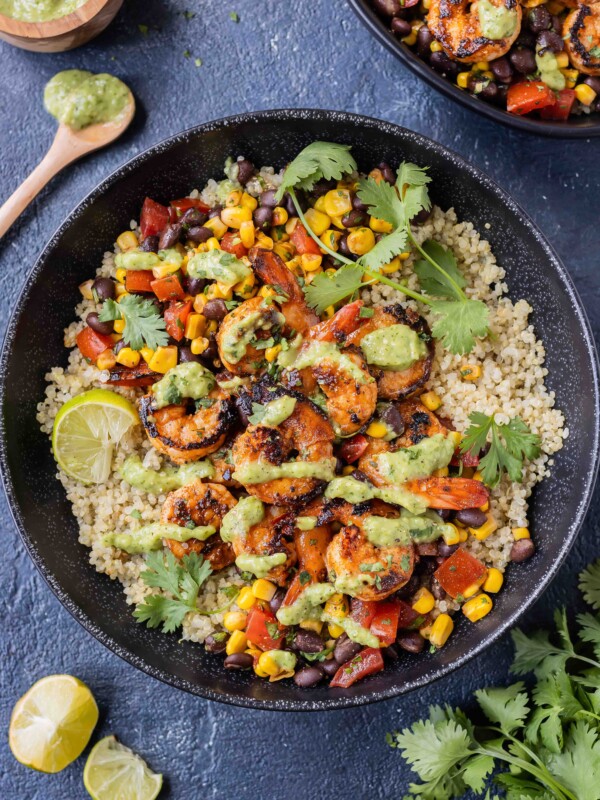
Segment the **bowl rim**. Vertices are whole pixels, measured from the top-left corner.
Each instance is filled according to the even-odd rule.
[[[600,462],[600,398],[598,354],[591,326],[572,279],[551,245],[527,213],[488,175],[445,146],[409,129],[376,118],[322,109],[274,109],[240,114],[214,120],[187,129],[156,143],[119,166],[86,195],[69,213],[46,244],[24,282],[6,330],[0,355],[0,472],[11,515],[28,553],[41,574],[60,602],[83,627],[112,652],[141,671],[170,685],[206,699],[246,708],[281,711],[310,711],[333,710],[364,705],[396,697],[430,684],[462,666],[504,635],[544,592],[562,565],[580,530],[590,504]],[[245,697],[198,686],[151,665],[106,634],[63,590],[58,579],[45,564],[23,523],[8,463],[5,421],[5,406],[7,367],[12,345],[31,290],[57,241],[88,207],[109,188],[160,152],[198,135],[254,122],[281,122],[293,120],[317,122],[333,120],[339,124],[386,131],[390,135],[411,136],[423,147],[446,159],[451,157],[490,193],[495,195],[513,214],[517,214],[550,261],[572,303],[590,365],[593,383],[594,405],[593,432],[594,460],[582,489],[578,507],[556,559],[536,584],[535,588],[518,609],[500,622],[497,628],[450,664],[437,667],[434,676],[424,672],[422,677],[377,691],[369,690],[358,696],[337,696],[322,700],[292,700]]]
[[[87,24],[108,5],[116,0],[86,0],[83,4],[69,14],[49,20],[33,22],[21,20],[0,13],[0,32],[34,42],[43,39],[54,39],[77,30]],[[123,0],[118,4],[122,4]]]
[[[525,132],[555,138],[566,138],[587,139],[600,136],[600,112],[595,113],[598,121],[588,126],[574,124],[569,122],[554,122],[511,114],[506,111],[487,102],[480,100],[457,87],[449,80],[436,72],[405,44],[397,39],[366,0],[346,0],[355,14],[375,38],[381,43],[415,74],[424,80],[431,86],[456,102],[494,121]]]

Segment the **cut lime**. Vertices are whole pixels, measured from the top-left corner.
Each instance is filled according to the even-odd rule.
[[[98,720],[98,709],[92,693],[86,685],[76,678],[68,675],[52,675],[39,680],[19,700],[13,709],[9,730],[9,745],[14,756],[20,763],[37,770],[49,773],[57,773],[77,759],[86,746]]]
[[[52,446],[55,457],[60,467],[70,476],[85,483],[101,483],[107,480],[110,473],[114,448],[132,425],[140,422],[135,409],[129,401],[120,395],[106,389],[93,389],[68,400],[62,407],[55,418],[52,437]]]
[[[158,795],[162,787],[162,775],[152,772],[142,758],[125,746],[119,743],[114,736],[107,736],[95,745],[86,762],[83,776],[85,788],[94,800],[154,800]]]

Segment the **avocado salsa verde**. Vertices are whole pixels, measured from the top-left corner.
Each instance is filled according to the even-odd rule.
[[[467,351],[487,338],[488,325],[465,329],[464,314],[454,314],[453,345],[431,325],[428,273],[413,265],[424,295],[398,283],[411,238],[403,238],[395,272],[372,269],[379,247],[374,231],[385,241],[393,226],[364,211],[375,204],[379,184],[402,185],[392,193],[398,203],[417,187],[423,226],[430,211],[426,172],[415,165],[400,165],[397,175],[385,164],[361,177],[347,155],[336,179],[316,180],[299,203],[290,184],[265,188],[263,176],[245,159],[227,162],[225,180],[212,190],[163,204],[146,197],[138,226],[119,235],[115,255],[97,276],[81,286],[85,315],[70,341],[78,348],[83,369],[93,365],[100,386],[137,404],[140,423],[122,436],[107,480],[116,508],[95,534],[99,556],[127,576],[138,622],[186,634],[192,621],[208,652],[223,656],[225,668],[246,669],[267,680],[291,679],[304,688],[325,680],[341,690],[384,668],[387,656],[445,646],[458,611],[474,623],[494,606],[489,595],[501,589],[502,571],[479,557],[477,544],[494,535],[498,526],[493,503],[507,488],[488,458],[486,438],[507,424],[485,417],[458,434],[435,389],[434,358]],[[450,276],[437,262],[452,263],[455,256],[435,241],[414,240],[440,281],[453,280],[457,305],[489,314],[483,302],[457,293],[467,280],[457,263]],[[52,113],[68,106],[69,124],[88,124],[72,95],[90,80],[89,73],[70,71],[48,86],[46,102]],[[517,417],[509,422],[527,444],[510,451],[520,463],[539,454],[538,439]],[[520,561],[534,553],[531,539],[523,532],[515,545]],[[389,285],[398,292],[386,302],[374,300],[375,288]],[[476,361],[458,379],[470,383],[482,374]],[[345,259],[339,245],[343,236],[354,259]],[[314,143],[329,148],[341,159],[342,145]],[[295,174],[293,161],[282,178]],[[287,186],[293,206],[282,197]]]
[[[127,109],[131,96],[128,87],[116,77],[105,73],[97,74],[82,70],[72,69],[57,73],[46,85],[44,92],[44,103],[46,110],[60,122],[75,130],[80,130],[91,125],[118,121]]]

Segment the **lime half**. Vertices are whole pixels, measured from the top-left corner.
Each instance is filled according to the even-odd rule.
[[[139,421],[135,407],[126,399],[120,395],[106,389],[93,389],[68,400],[62,407],[55,418],[52,436],[52,446],[55,457],[60,467],[70,476],[85,483],[101,483],[107,480],[110,473],[114,449],[128,429]]]
[[[13,709],[9,730],[9,745],[14,756],[20,763],[37,770],[49,773],[57,773],[77,759],[86,746],[98,720],[98,709],[92,693],[86,685],[76,678],[68,675],[52,675],[39,680],[19,700]]]
[[[94,800],[154,800],[158,795],[162,787],[162,775],[152,772],[142,758],[125,746],[119,743],[114,736],[107,736],[95,745],[86,762],[83,776],[85,788]]]

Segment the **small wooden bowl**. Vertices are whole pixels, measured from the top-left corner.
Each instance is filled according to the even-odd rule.
[[[72,13],[54,20],[42,22],[25,22],[0,14],[0,38],[17,47],[35,52],[57,52],[69,50],[85,44],[104,30],[116,15],[123,3],[123,0],[89,0]]]

